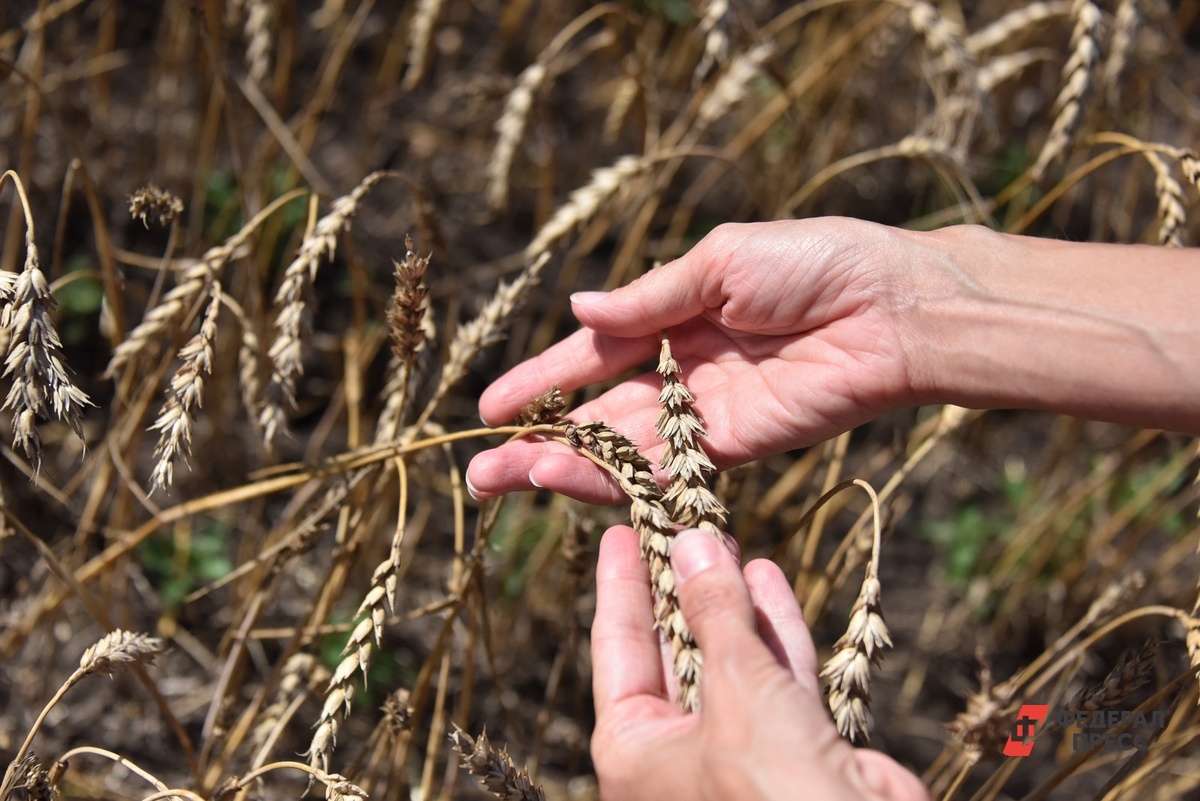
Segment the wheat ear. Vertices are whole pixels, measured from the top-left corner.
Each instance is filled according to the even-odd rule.
[[[527,259],[531,261],[547,253],[553,245],[579,225],[593,217],[603,203],[616,194],[631,180],[647,169],[650,163],[648,159],[635,156],[622,156],[613,165],[594,170],[589,183],[572,191],[567,202],[558,208],[551,217],[539,230],[525,251]]]
[[[335,200],[328,214],[321,218],[302,242],[296,256],[286,268],[274,302],[276,335],[267,353],[270,364],[270,373],[259,418],[265,447],[271,449],[278,435],[286,429],[286,409],[294,405],[296,382],[303,372],[302,351],[311,323],[309,296],[321,262],[334,257],[339,233],[346,229],[364,197],[387,173],[378,170],[364,178],[350,193]]]
[[[1184,247],[1183,236],[1186,224],[1186,211],[1182,186],[1173,173],[1171,165],[1158,153],[1151,150],[1143,150],[1143,154],[1151,166],[1155,174],[1155,188],[1158,200],[1158,210],[1160,225],[1158,238],[1159,244],[1174,247]]]
[[[141,220],[147,229],[152,220],[156,225],[164,227],[168,226],[184,213],[184,204],[177,196],[151,183],[136,190],[129,198],[129,210],[131,218]]]
[[[481,784],[493,795],[506,801],[544,801],[545,795],[541,787],[533,784],[525,768],[518,769],[508,754],[506,748],[497,749],[489,742],[485,730],[477,738],[473,738],[456,725],[448,736],[459,755],[461,766],[478,778]]]
[[[519,76],[514,87],[506,99],[503,112],[496,123],[497,142],[487,169],[488,180],[486,194],[489,205],[493,210],[503,209],[507,202],[509,190],[509,175],[517,147],[523,135],[534,98],[545,79],[548,71],[544,63],[536,62],[527,67]]]
[[[391,336],[392,356],[384,392],[385,405],[377,424],[375,442],[384,442],[393,439],[402,420],[408,397],[408,384],[418,357],[427,340],[425,324],[428,305],[428,288],[425,281],[430,261],[430,256],[421,257],[414,251],[411,236],[405,236],[406,254],[403,262],[394,261],[395,275],[395,287],[387,312],[387,319]]]
[[[60,687],[42,710],[7,769],[0,787],[0,798],[7,799],[23,760],[28,752],[34,736],[49,713],[68,691],[85,678],[94,674],[111,675],[121,667],[132,664],[148,664],[164,649],[161,640],[139,633],[130,632],[118,629],[107,634],[85,651],[80,660],[79,666]]]
[[[727,511],[707,486],[706,479],[716,470],[698,439],[706,434],[703,422],[694,409],[694,397],[682,381],[680,364],[672,356],[669,340],[663,337],[657,371],[662,377],[662,389],[658,398],[661,409],[656,425],[656,431],[666,444],[661,462],[664,472],[669,476],[669,484],[663,496],[663,503],[675,523],[685,528],[699,528],[723,539],[723,529],[727,519]]]
[[[33,218],[23,184],[15,172],[7,171],[0,178],[0,187],[6,179],[12,179],[22,205],[26,226],[25,238],[26,254],[22,271],[15,279],[7,278],[0,283],[0,328],[8,335],[4,376],[11,378],[12,384],[1,408],[12,413],[14,441],[38,467],[41,461],[41,439],[37,427],[37,418],[54,416],[69,426],[82,439],[83,408],[92,404],[87,395],[74,384],[66,366],[60,340],[51,317],[56,304],[40,265],[35,239]]]
[[[1095,67],[1099,58],[1099,50],[1096,37],[1102,17],[1099,8],[1090,0],[1074,0],[1071,13],[1074,21],[1070,44],[1071,54],[1063,69],[1063,85],[1055,102],[1056,115],[1047,139],[1032,170],[1034,179],[1040,179],[1052,163],[1065,153],[1082,120],[1086,98],[1092,84]]]
[[[712,90],[704,99],[697,114],[697,121],[705,127],[723,116],[745,97],[751,81],[760,73],[762,66],[774,53],[775,45],[771,42],[763,42],[731,59],[728,67],[717,80]]]
[[[406,91],[411,91],[420,81],[424,75],[428,58],[429,45],[436,22],[445,0],[419,0],[410,25],[409,44],[407,59],[407,70],[401,86]]]
[[[1068,14],[1071,10],[1071,3],[1067,0],[1054,0],[1050,2],[1033,2],[1019,7],[1003,15],[996,20],[968,36],[965,41],[965,46],[968,52],[976,56],[1005,42],[1019,33],[1054,17]]]
[[[1108,103],[1114,108],[1118,106],[1120,98],[1120,82],[1126,67],[1141,20],[1141,16],[1137,0],[1119,0],[1115,14],[1115,22],[1109,49],[1102,73],[1101,84],[1106,90]]]
[[[870,713],[870,669],[880,662],[884,649],[892,647],[892,641],[882,615],[881,600],[881,586],[878,576],[881,542],[880,516],[877,497],[873,489],[864,481],[857,479],[853,482],[864,488],[871,495],[874,517],[874,529],[872,553],[859,594],[852,608],[846,633],[835,644],[834,653],[821,672],[821,677],[826,679],[828,703],[840,734],[855,743],[866,743],[869,739]]]
[[[704,49],[700,60],[695,68],[693,82],[697,83],[709,74],[712,69],[726,62],[730,48],[730,38],[729,33],[732,21],[730,0],[705,0],[699,19],[697,30],[698,34],[704,37]]]
[[[674,672],[679,682],[679,705],[686,711],[696,711],[700,705],[699,683],[703,658],[679,607],[670,560],[670,547],[676,532],[676,525],[662,502],[662,492],[654,478],[649,462],[627,438],[602,423],[593,422],[578,425],[564,424],[562,441],[591,458],[610,473],[631,502],[631,523],[638,534],[643,558],[648,566],[655,598],[654,613],[656,626],[672,647]]]
[[[191,452],[192,428],[196,412],[202,404],[205,377],[212,373],[213,347],[217,332],[217,321],[222,295],[219,285],[214,282],[211,287],[211,296],[199,330],[179,352],[181,365],[172,378],[167,400],[152,428],[161,433],[154,452],[156,463],[151,476],[152,487],[163,489],[170,487],[173,482],[175,464],[181,460],[186,461]]]
[[[270,69],[274,14],[271,0],[245,0],[246,12],[243,31],[246,42],[245,61],[249,80],[256,85],[262,85]]]

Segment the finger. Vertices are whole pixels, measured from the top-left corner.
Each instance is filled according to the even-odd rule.
[[[775,661],[756,634],[754,610],[748,587],[729,551],[713,535],[693,529],[678,534],[671,545],[671,561],[681,608],[690,628],[705,657],[705,663],[741,662],[743,657],[759,651],[770,663]]]
[[[584,328],[552,346],[539,355],[516,366],[491,384],[479,398],[479,411],[484,422],[493,425],[512,420],[531,399],[555,386],[567,393],[592,383],[610,379],[648,361],[658,353],[660,344],[657,338],[632,339],[606,335]]]
[[[469,463],[466,473],[467,486],[472,496],[479,500],[496,497],[511,492],[531,491],[540,488],[547,488],[588,503],[609,504],[618,502],[624,497],[606,472],[565,445],[554,442],[519,440],[477,454]],[[541,460],[548,460],[545,467],[540,466]]]
[[[629,698],[640,696],[665,697],[658,635],[654,628],[649,572],[641,560],[637,534],[627,526],[614,526],[605,533],[601,541],[597,566],[597,604],[591,635],[594,699],[598,718],[615,705]]]
[[[777,660],[790,671],[798,683],[815,696],[819,696],[817,657],[812,638],[792,589],[786,577],[775,563],[761,558],[748,564],[743,571],[754,606],[758,633]]]
[[[728,225],[715,230],[681,258],[650,271],[626,286],[607,293],[577,293],[572,296],[573,309],[577,318],[587,326],[601,332],[628,337],[647,336],[691,319],[707,311],[721,308],[726,300],[721,282],[732,255],[750,232],[748,226]]]

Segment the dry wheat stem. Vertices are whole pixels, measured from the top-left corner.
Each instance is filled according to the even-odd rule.
[[[213,350],[222,295],[219,285],[214,282],[210,289],[210,299],[199,330],[179,352],[180,366],[172,378],[167,399],[156,421],[151,428],[161,433],[154,451],[156,463],[151,475],[151,488],[166,489],[172,485],[176,463],[181,460],[185,463],[191,452],[192,428],[197,410],[202,406],[204,381],[212,372]]]
[[[295,258],[286,268],[274,302],[276,335],[267,353],[270,364],[270,375],[259,414],[259,420],[265,447],[272,448],[277,436],[286,429],[286,409],[294,405],[297,378],[303,374],[303,348],[311,325],[310,294],[321,262],[334,258],[339,234],[347,228],[364,197],[388,173],[378,170],[368,175],[349,193],[335,200],[328,214],[321,218],[303,240]]]
[[[700,702],[699,686],[702,658],[679,606],[670,559],[670,549],[677,527],[662,502],[662,493],[655,480],[649,462],[627,438],[601,423],[593,422],[579,425],[567,424],[562,426],[560,440],[606,469],[631,501],[631,523],[638,534],[642,555],[648,565],[655,597],[654,611],[655,625],[671,645],[673,656],[673,671],[679,682],[679,705],[686,711],[698,711]]]
[[[12,380],[12,385],[1,408],[11,412],[14,441],[38,468],[41,462],[41,438],[37,427],[39,418],[55,417],[69,426],[82,441],[83,408],[92,404],[87,395],[74,384],[65,362],[59,337],[51,317],[56,304],[40,265],[35,239],[33,218],[23,183],[18,175],[10,170],[0,175],[0,187],[11,178],[20,201],[24,215],[26,256],[22,272],[13,279],[6,276],[0,283],[0,328],[7,337],[4,375]]]
[[[864,743],[869,740],[870,712],[870,670],[872,665],[878,665],[884,650],[893,646],[882,615],[881,600],[881,587],[878,576],[881,541],[879,499],[868,483],[857,478],[853,482],[867,491],[871,498],[874,526],[871,556],[860,592],[852,608],[846,633],[835,644],[834,653],[821,672],[821,677],[827,680],[828,703],[840,733],[855,743]]]
[[[1074,23],[1070,44],[1071,54],[1063,69],[1063,85],[1054,105],[1056,113],[1051,130],[1031,171],[1035,179],[1043,177],[1049,166],[1066,152],[1082,120],[1085,102],[1093,81],[1094,70],[1099,59],[1097,35],[1102,16],[1098,7],[1090,0],[1074,0],[1071,13]]]
[[[545,796],[540,786],[533,785],[526,769],[518,769],[509,756],[506,748],[497,749],[489,742],[485,730],[477,738],[473,738],[456,725],[448,736],[459,755],[462,767],[477,777],[483,786],[493,795],[506,801],[545,801]]]

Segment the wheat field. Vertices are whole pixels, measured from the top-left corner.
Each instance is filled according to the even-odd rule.
[[[606,525],[633,520],[655,579],[657,624],[675,650],[684,706],[695,706],[701,660],[674,599],[666,548],[680,525],[729,532],[745,557],[772,556],[792,580],[821,653],[830,712],[845,737],[895,756],[943,799],[1175,799],[1200,792],[1197,444],[1181,436],[1027,412],[927,408],[899,411],[833,440],[713,475],[687,383],[665,340],[660,361],[667,484],[620,430],[562,415],[603,388],[533,398],[520,419],[492,428],[479,423],[477,399],[490,380],[573,330],[568,294],[616,287],[684,252],[720,223],[840,215],[923,230],[963,223],[1052,238],[1184,247],[1200,244],[1200,7],[1196,0],[945,0],[618,0],[603,2],[311,0],[11,0],[0,7],[0,341],[5,355],[0,440],[0,801],[94,799],[365,798],[597,798],[587,745],[593,721],[588,637],[594,603],[595,544]],[[557,439],[608,472],[630,504],[595,508],[544,492],[473,501],[462,476],[470,457],[511,437]],[[1081,718],[1115,709],[1162,714],[1146,748],[1073,750],[1070,723],[1026,760],[1000,756],[1022,703],[1051,704]]]

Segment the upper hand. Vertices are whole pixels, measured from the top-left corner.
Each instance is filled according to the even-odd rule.
[[[575,295],[572,309],[584,328],[508,372],[485,391],[478,403],[483,420],[494,424],[512,419],[526,402],[556,384],[565,392],[612,378],[655,358],[665,331],[709,432],[705,445],[718,469],[826,440],[904,402],[908,379],[897,311],[906,293],[892,276],[903,275],[913,244],[904,231],[850,219],[824,219],[720,226],[684,256],[607,295]],[[555,444],[522,441],[479,454],[468,468],[468,482],[479,499],[540,485],[583,500],[612,503],[621,497],[611,483],[588,463]],[[618,385],[570,413],[575,421],[601,420],[631,439],[655,462],[663,446],[654,433],[661,379],[650,371]]]

